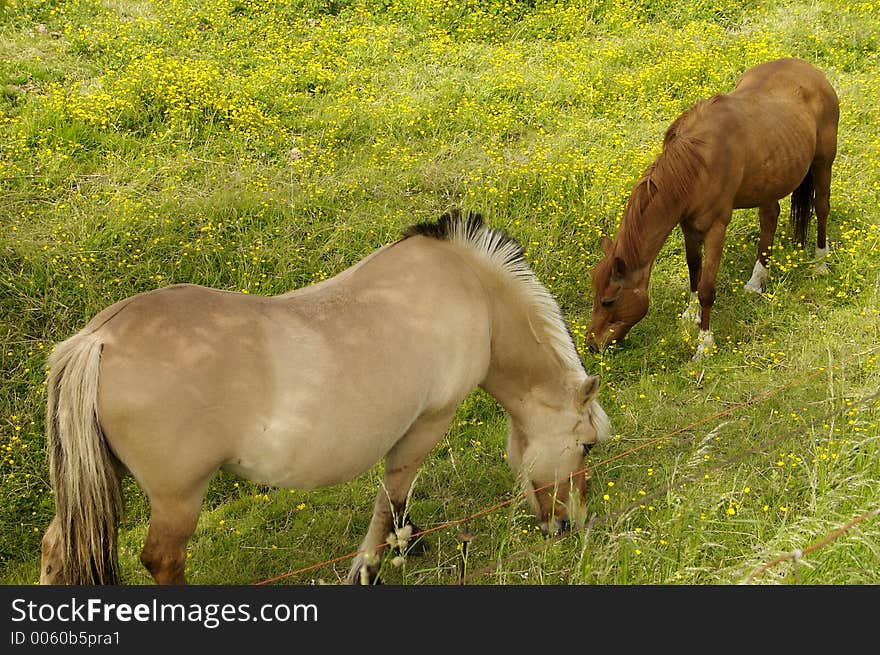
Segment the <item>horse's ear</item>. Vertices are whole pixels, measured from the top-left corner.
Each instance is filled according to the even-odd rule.
[[[599,391],[601,380],[601,376],[597,374],[597,375],[588,376],[581,385],[578,396],[579,396],[581,407],[585,407],[595,399]]]
[[[612,281],[618,282],[627,276],[627,267],[625,261],[619,257],[615,257],[612,262],[611,275]]]
[[[601,240],[601,247],[603,252],[607,257],[611,251],[612,241],[607,236],[603,236]]]

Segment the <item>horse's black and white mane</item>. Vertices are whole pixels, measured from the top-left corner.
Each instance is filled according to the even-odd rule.
[[[527,263],[523,248],[516,239],[504,231],[491,228],[484,224],[481,214],[475,213],[461,214],[457,209],[443,214],[436,222],[424,222],[410,226],[403,231],[403,239],[418,235],[459,243],[474,251],[499,272],[513,279],[522,291],[525,298],[536,310],[535,314],[543,324],[542,332],[561,361],[570,368],[583,368],[583,363],[574,344],[573,339],[556,300],[539,280]]]

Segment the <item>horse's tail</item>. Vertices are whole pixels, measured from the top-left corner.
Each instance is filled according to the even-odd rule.
[[[814,188],[812,172],[808,170],[808,172],[799,185],[791,194],[791,208],[790,223],[793,235],[801,247],[806,245],[807,230],[814,204]]]
[[[98,375],[103,341],[94,333],[79,333],[59,345],[50,357],[48,362],[46,430],[50,478],[54,492],[65,580],[69,585],[118,584],[117,530],[122,510],[121,478],[116,468],[118,461],[110,451],[102,433],[97,414]]]

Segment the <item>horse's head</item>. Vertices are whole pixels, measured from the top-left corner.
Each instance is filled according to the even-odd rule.
[[[566,385],[567,393],[562,397],[549,398],[538,395],[528,399],[529,410],[520,421],[511,420],[508,441],[508,462],[524,485],[526,494],[545,534],[564,530],[569,522],[579,523],[583,519],[586,487],[584,464],[585,455],[594,444],[608,436],[610,428],[607,415],[596,400],[600,384],[600,376],[596,375],[572,381]]]
[[[587,345],[592,352],[598,352],[611,343],[620,342],[633,326],[647,314],[649,304],[647,292],[648,274],[644,269],[631,270],[624,260],[615,254],[610,240],[605,236],[602,241],[602,246],[605,256],[596,266],[592,273],[592,284],[594,300],[592,316]]]

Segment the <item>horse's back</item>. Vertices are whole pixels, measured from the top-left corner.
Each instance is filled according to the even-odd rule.
[[[787,58],[763,63],[748,70],[740,77],[733,91],[699,101],[673,123],[666,135],[687,135],[711,148],[721,150],[721,142],[750,139],[757,148],[762,144],[769,149],[775,146],[777,141],[790,140],[790,131],[797,130],[815,135],[819,131],[829,129],[836,133],[839,110],[839,101],[836,93],[822,71],[804,60]]]
[[[839,100],[836,92],[823,71],[807,61],[794,58],[783,58],[760,64],[744,72],[737,82],[734,91],[728,95],[742,97],[758,111],[764,103],[776,102],[789,112],[803,110],[808,112],[816,123],[817,129],[834,128],[835,134],[839,115]]]
[[[790,58],[771,61],[754,67],[743,73],[730,93],[717,95],[700,101],[678,119],[675,124],[679,131],[687,130],[695,136],[711,140],[713,135],[727,139],[751,133],[762,141],[779,137],[784,138],[787,130],[794,126],[802,125],[814,131],[828,125],[836,131],[839,107],[837,94],[821,70],[803,60]]]
[[[754,90],[766,95],[775,93],[795,95],[803,100],[816,106],[825,105],[837,106],[838,102],[837,94],[824,72],[808,61],[795,58],[781,58],[757,65],[744,72],[738,80],[732,93],[743,93]]]

